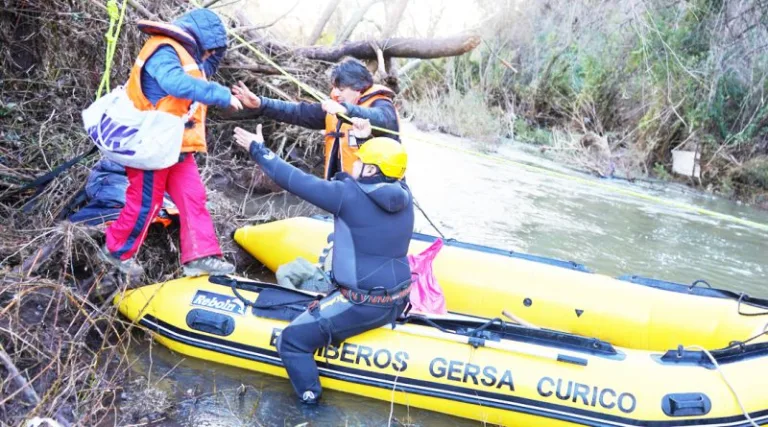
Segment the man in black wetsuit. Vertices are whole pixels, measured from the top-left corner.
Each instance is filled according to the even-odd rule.
[[[339,172],[330,182],[305,173],[280,159],[265,146],[260,124],[255,135],[237,127],[234,134],[238,144],[249,150],[252,157],[275,182],[288,191],[334,215],[333,253],[331,279],[338,288],[294,320],[283,330],[277,342],[277,348],[296,393],[305,404],[316,404],[322,393],[314,353],[318,348],[331,344],[337,345],[348,338],[392,322],[404,311],[410,291],[411,273],[407,255],[414,224],[413,199],[409,188],[402,180],[407,166],[407,154],[401,144],[389,138],[380,137],[367,140],[355,154],[357,158],[351,174]]]

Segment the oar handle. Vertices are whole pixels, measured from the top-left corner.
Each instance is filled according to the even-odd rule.
[[[534,329],[541,329],[540,327],[535,325],[520,318],[509,311],[508,310],[504,310],[503,309],[502,314],[509,319],[523,326],[525,326]]]
[[[548,349],[544,349],[534,346],[522,345],[507,341],[497,341],[477,339],[461,335],[444,332],[437,330],[405,324],[398,325],[393,328],[391,324],[383,327],[417,336],[426,337],[450,341],[476,346],[480,343],[481,346],[514,353],[584,366],[587,366],[587,359],[579,355],[567,353],[561,353]]]

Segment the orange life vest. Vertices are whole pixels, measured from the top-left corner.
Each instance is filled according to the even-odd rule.
[[[155,35],[149,38],[142,48],[132,69],[126,87],[126,93],[137,109],[144,111],[153,109],[170,113],[181,117],[187,113],[193,100],[181,99],[168,95],[159,100],[155,106],[145,97],[141,87],[141,71],[145,63],[158,48],[164,45],[173,47],[181,60],[181,64],[186,73],[192,77],[205,80],[206,76],[197,63],[181,43],[168,36]],[[181,152],[206,152],[205,121],[208,106],[199,103],[184,132]],[[175,31],[184,32],[180,28]]]
[[[336,115],[327,114],[325,121],[325,178],[329,179],[330,166],[334,156],[344,172],[352,173],[353,165],[357,158],[354,153],[358,150],[358,145],[353,136],[351,145],[350,143],[349,132],[352,128],[352,125],[343,122],[338,119]],[[363,93],[362,93],[356,104],[362,107],[369,107],[376,101],[380,99],[387,99],[391,101],[394,97],[395,93],[387,87],[380,85],[374,85]],[[398,129],[399,127],[399,114],[398,116]]]

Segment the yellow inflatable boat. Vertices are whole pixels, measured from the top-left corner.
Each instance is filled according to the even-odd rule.
[[[593,338],[467,316],[454,315],[439,317],[408,316],[395,325],[379,328],[352,338],[338,346],[320,349],[316,355],[323,387],[459,416],[494,425],[517,426],[571,425],[606,426],[743,426],[768,424],[768,343],[755,341],[706,353],[693,350],[652,351],[621,348]],[[274,345],[292,310],[297,314],[314,298],[312,294],[290,291],[272,285],[226,276],[181,279],[131,290],[114,298],[122,314],[153,331],[155,339],[174,351],[193,357],[286,377]],[[276,300],[284,304],[278,309],[264,308]]]
[[[703,280],[687,285],[634,276],[616,278],[593,273],[580,264],[448,240],[433,263],[434,272],[445,294],[449,311],[479,316],[499,316],[503,310],[509,310],[522,319],[543,327],[601,339],[623,347],[639,349],[664,350],[681,345],[698,345],[708,348],[720,348],[762,332],[768,321],[768,301],[724,290],[712,289]],[[233,236],[238,244],[274,272],[281,265],[300,257],[316,263],[332,229],[332,222],[322,218],[297,217],[238,229]],[[436,237],[414,233],[409,253],[419,253],[434,241]]]

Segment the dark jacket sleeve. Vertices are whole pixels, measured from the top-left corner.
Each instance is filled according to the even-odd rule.
[[[230,104],[231,95],[229,89],[217,83],[191,77],[182,68],[180,59],[174,49],[169,46],[162,46],[154,53],[143,67],[165,92],[175,97],[195,101],[207,105],[215,105],[226,109]]]
[[[368,119],[372,126],[380,127],[391,130],[399,131],[396,111],[391,101],[384,99],[380,99],[373,102],[371,107],[363,107],[347,103],[344,103],[349,117],[354,117]],[[341,118],[344,122],[349,123],[346,119]],[[387,133],[382,136],[390,136]]]
[[[339,214],[342,205],[345,184],[339,181],[327,181],[306,173],[282,160],[271,151],[260,144],[253,142],[250,147],[250,155],[261,167],[264,172],[276,183],[281,187],[312,204],[335,215]]]
[[[257,112],[267,117],[281,122],[300,126],[311,129],[324,129],[326,113],[322,108],[320,103],[308,103],[304,102],[296,103],[282,101],[265,97],[260,97],[261,105]]]

